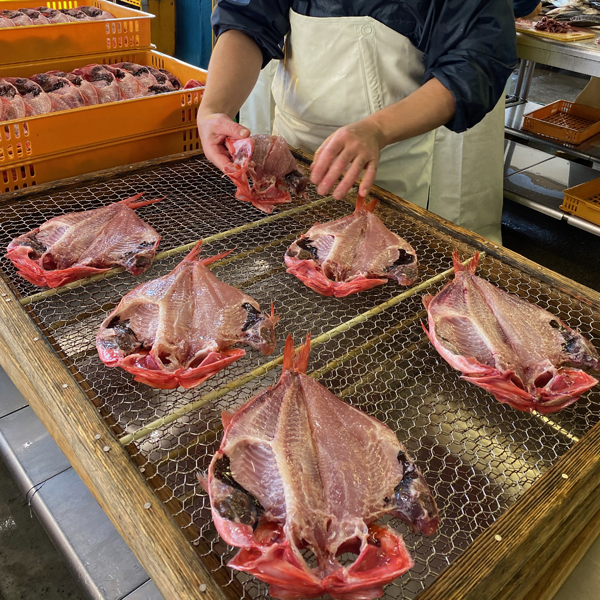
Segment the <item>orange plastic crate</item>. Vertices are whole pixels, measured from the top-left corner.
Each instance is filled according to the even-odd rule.
[[[0,169],[29,160],[64,152],[71,152],[80,148],[185,127],[196,127],[196,117],[202,94],[201,88],[171,92],[164,94],[85,107],[8,121],[0,123]],[[206,71],[154,51],[141,51],[131,53],[98,55],[0,67],[0,76],[19,77],[55,69],[68,71],[91,63],[110,64],[127,61],[168,69],[185,84],[188,79],[195,79],[204,84],[206,77]]]
[[[560,208],[566,212],[570,213],[600,226],[600,178],[598,178],[586,183],[564,190],[565,195],[562,204]]]
[[[121,6],[105,0],[61,0],[55,1],[33,0],[1,0],[0,9],[13,10],[20,8],[35,8],[46,5],[51,8],[76,8],[80,6],[92,6],[111,12],[116,19],[105,21],[96,21],[4,28],[0,29],[0,66],[66,57],[78,56],[112,51],[147,49],[151,48],[151,20],[154,16],[135,9]]]
[[[201,149],[197,127],[189,127],[119,140],[113,142],[86,147],[33,160],[22,160],[5,167],[0,162],[0,193],[12,191],[104,169],[184,152]]]
[[[525,115],[522,129],[543,136],[577,145],[600,132],[600,110],[586,106],[562,100],[560,100]]]

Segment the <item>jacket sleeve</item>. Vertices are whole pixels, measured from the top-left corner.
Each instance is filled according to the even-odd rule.
[[[289,19],[289,10],[291,6],[291,0],[219,0],[213,12],[211,22],[216,39],[224,32],[231,29],[239,30],[252,37],[262,51],[263,57],[263,68],[272,59],[283,59],[283,47],[284,39],[290,28]]]
[[[514,0],[514,17],[519,18],[524,17],[531,14],[537,7],[541,0]]]
[[[506,82],[517,61],[516,40],[512,0],[446,0],[442,5],[431,28],[428,46],[426,50],[424,83],[435,76],[452,94],[456,103],[456,114],[446,126],[451,130],[460,133],[480,122],[487,113],[491,111],[505,91]]]

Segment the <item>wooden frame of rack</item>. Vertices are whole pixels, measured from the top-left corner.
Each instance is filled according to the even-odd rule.
[[[222,588],[222,576],[211,575],[211,558],[201,558],[203,548],[191,545],[193,527],[171,499],[157,502],[156,493],[148,484],[157,474],[145,472],[147,465],[133,458],[109,429],[105,420],[90,400],[92,395],[79,375],[70,372],[6,282],[0,279],[0,363],[31,406],[152,578],[166,600],[196,599],[233,600],[239,592],[232,584]],[[546,574],[552,572],[553,561],[562,557],[571,543],[581,545],[581,536],[589,522],[593,531],[599,531],[600,520],[596,515],[600,509],[600,424],[596,424],[562,457],[419,596],[418,600],[510,600],[547,598],[533,589],[542,578],[559,580]],[[380,189],[373,192],[384,201],[401,205],[404,211],[443,232],[483,250],[488,254],[541,280],[600,310],[600,295],[461,228],[453,225]],[[0,196],[0,204],[78,185],[106,180],[118,175],[182,160],[182,155],[93,174],[54,184],[48,184]],[[295,151],[297,158],[306,164],[311,157]]]

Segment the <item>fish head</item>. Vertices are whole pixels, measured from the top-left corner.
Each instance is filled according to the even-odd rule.
[[[241,305],[247,312],[247,316],[242,328],[242,341],[247,344],[258,350],[265,355],[269,355],[274,352],[276,343],[275,326],[280,317],[274,315],[273,307],[270,315],[262,313],[252,304],[247,302]]]

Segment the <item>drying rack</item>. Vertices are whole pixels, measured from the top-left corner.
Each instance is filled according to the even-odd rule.
[[[18,277],[8,259],[1,260],[0,303],[0,362],[97,499],[167,600],[268,598],[266,584],[225,567],[236,551],[222,542],[212,523],[208,499],[195,477],[207,467],[220,442],[220,412],[234,409],[279,378],[284,338],[291,332],[298,345],[309,330],[313,336],[309,375],[317,378],[335,394],[388,424],[412,454],[428,482],[443,516],[438,532],[429,539],[412,533],[393,519],[415,561],[415,568],[386,587],[385,599],[448,600],[523,599],[539,579],[549,576],[553,563],[600,510],[600,393],[594,389],[573,405],[549,417],[519,412],[501,404],[481,389],[466,382],[442,360],[425,337],[421,324],[426,318],[421,296],[436,293],[453,275],[451,254],[456,248],[463,260],[482,252],[478,275],[553,312],[600,348],[600,295],[378,189],[372,194],[381,199],[377,212],[387,225],[411,243],[419,257],[419,279],[408,289],[392,283],[343,299],[323,298],[286,273],[282,255],[293,239],[317,221],[322,222],[351,213],[355,194],[345,201],[319,197],[310,185],[307,198],[283,206],[268,216],[233,198],[235,188],[199,153],[156,160],[0,196],[0,243],[6,246],[11,239],[58,214],[98,207],[145,190],[147,198],[166,196],[165,200],[137,212],[163,236],[153,268],[136,279],[120,270],[43,292]],[[281,318],[277,328],[278,345],[272,358],[253,351],[194,390],[156,390],[134,382],[128,373],[106,367],[97,357],[94,341],[98,325],[124,294],[143,281],[169,272],[202,237],[205,257],[235,247],[234,253],[210,267],[218,277],[252,295],[265,310],[272,299]],[[306,170],[311,158],[294,150],[301,168]]]

